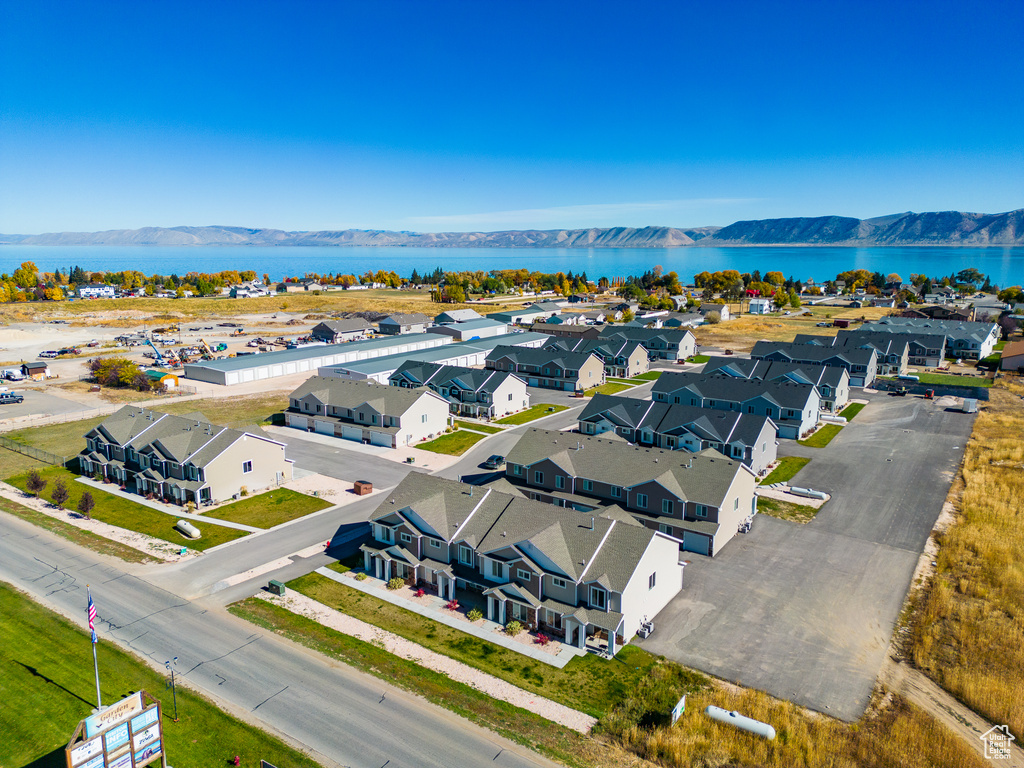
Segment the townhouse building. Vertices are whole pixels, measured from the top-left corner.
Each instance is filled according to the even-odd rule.
[[[516,374],[530,386],[578,392],[603,384],[605,379],[603,360],[593,353],[572,352],[561,349],[533,348],[498,346],[486,358],[485,367],[490,370],[505,371]]]
[[[517,375],[504,371],[480,369],[426,362],[408,361],[398,368],[389,378],[389,385],[407,388],[425,387],[448,400],[451,414],[486,419],[498,419],[529,407],[530,399],[525,381]]]
[[[718,451],[710,449],[691,454],[640,446],[590,435],[534,429],[527,430],[506,457],[506,480],[519,488],[528,498],[582,511],[594,511],[612,505],[619,506],[646,527],[674,537],[682,550],[713,556],[738,532],[739,525],[756,513],[756,474],[740,461],[728,458]]]
[[[391,335],[424,333],[432,320],[426,315],[421,313],[395,313],[379,321],[378,326],[381,333]]]
[[[410,389],[378,384],[374,382],[315,376],[301,385],[289,395],[289,407],[284,415],[287,426],[367,444],[394,448],[414,444],[443,432],[449,425],[449,401],[425,387]]]
[[[442,598],[453,599],[457,589],[471,592],[475,598],[486,602],[486,618],[502,624],[515,620],[582,648],[596,635],[606,637],[610,656],[632,639],[646,617],[653,618],[681,590],[683,570],[678,557],[678,542],[663,533],[623,520],[566,509],[421,473],[410,473],[371,514],[372,541],[361,546],[366,573],[385,581],[395,577],[435,590]]]
[[[650,367],[649,352],[638,342],[619,339],[576,339],[557,337],[544,346],[551,349],[556,348],[574,352],[595,354],[603,361],[606,377],[627,378],[649,372]]]
[[[733,411],[715,410],[621,396],[597,394],[593,397],[579,416],[579,432],[589,435],[615,435],[633,444],[694,453],[709,449],[717,450],[725,456],[741,461],[759,476],[766,474],[769,466],[777,459],[778,431],[773,421],[767,417]]]
[[[816,386],[784,380],[764,381],[753,379],[742,379],[724,375],[677,372],[666,372],[661,375],[652,388],[652,400],[666,403],[687,405],[718,410],[728,410],[764,416],[772,420],[778,430],[779,437],[797,439],[814,430],[818,421],[821,398]]]
[[[751,359],[790,363],[796,365],[821,365],[827,367],[838,367],[846,370],[849,376],[851,386],[869,387],[874,380],[878,366],[878,352],[872,347],[834,349],[829,342],[831,337],[801,335],[797,338],[820,341],[789,342],[757,341],[751,353]]]
[[[613,325],[605,328],[602,332],[600,338],[609,340],[618,338],[622,340],[638,342],[647,350],[651,359],[661,359],[671,361],[684,360],[694,355],[696,350],[696,338],[689,329],[652,329]]]
[[[726,375],[738,378],[768,381],[787,380],[796,383],[812,384],[817,387],[821,398],[821,410],[831,413],[837,413],[848,404],[850,396],[850,377],[848,371],[843,367],[770,360],[749,359],[721,356],[711,356],[702,369],[702,373],[707,374]]]
[[[86,448],[77,456],[81,474],[98,475],[118,483],[128,492],[151,496],[182,505],[192,502],[198,505],[222,501],[238,494],[280,484],[292,479],[292,462],[285,457],[285,444],[272,439],[256,427],[244,430],[230,429],[212,424],[200,413],[176,416],[134,406],[126,405],[85,434]]]
[[[952,357],[978,360],[993,354],[995,346],[1001,338],[998,325],[994,323],[976,322],[954,319],[902,317],[884,317],[874,322],[864,324],[860,330],[868,332],[888,332],[934,334],[941,334],[946,337],[945,354]]]
[[[373,330],[373,326],[363,318],[350,318],[344,319],[325,320],[318,324],[311,330],[310,334],[314,339],[330,344],[340,343],[367,338]]]

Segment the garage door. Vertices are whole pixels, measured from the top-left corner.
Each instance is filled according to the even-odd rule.
[[[700,554],[708,555],[711,541],[710,537],[689,531],[684,531],[683,536],[683,550]]]
[[[241,382],[250,382],[254,380],[254,372],[252,369],[241,371]]]
[[[225,385],[236,385],[239,381],[239,374],[236,372],[226,373],[225,380]]]
[[[306,429],[308,424],[306,417],[301,416],[294,414],[286,414],[286,422],[289,427],[294,427],[304,429]]]
[[[279,377],[284,375],[284,370],[282,364],[276,364],[271,366],[271,376],[275,377]]]
[[[332,423],[319,420],[314,421],[314,428],[317,433],[330,435],[334,436],[334,427]]]
[[[372,445],[391,447],[392,443],[392,436],[386,433],[370,432],[370,441]]]
[[[343,427],[342,432],[342,437],[345,439],[359,441],[361,442],[362,438],[362,429],[355,427]]]
[[[260,368],[256,369],[256,374],[258,379],[267,379],[270,375],[269,371],[265,366]]]
[[[285,375],[296,373],[298,368],[294,362],[285,363]]]

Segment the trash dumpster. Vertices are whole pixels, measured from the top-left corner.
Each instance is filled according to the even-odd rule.
[[[356,495],[366,495],[372,493],[373,489],[373,486],[371,482],[362,480],[354,482],[353,491]]]

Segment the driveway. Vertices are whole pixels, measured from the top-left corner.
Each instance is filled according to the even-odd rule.
[[[12,404],[0,405],[0,420],[4,420],[28,416],[45,415],[57,415],[89,410],[89,406],[45,392],[33,390],[23,389],[24,382],[3,382],[3,386],[7,386],[12,393],[19,394],[25,398],[21,404]]]
[[[812,462],[796,476],[798,484],[829,492],[833,498],[807,526],[758,515],[751,532],[733,539],[714,560],[693,555],[684,575],[684,590],[657,616],[655,633],[641,645],[650,650],[720,677],[849,721],[859,718],[866,707],[918,559],[941,508],[973,424],[973,416],[945,411],[930,400],[869,395],[870,403],[825,449],[808,449],[791,441],[781,440],[780,454],[812,456]]]
[[[295,462],[296,467],[339,479],[349,481],[364,479],[373,483],[375,488],[389,488],[395,486],[411,471],[415,470],[414,465],[404,465],[375,454],[377,447],[367,446],[372,451],[364,452],[357,450],[362,447],[350,442],[336,447],[305,439],[302,431],[290,429],[274,429],[273,438],[286,444],[286,457]],[[347,443],[339,438],[335,438],[336,443]]]

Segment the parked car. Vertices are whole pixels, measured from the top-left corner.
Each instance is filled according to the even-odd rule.
[[[0,392],[0,405],[22,403],[24,399],[22,395],[10,392]]]
[[[505,464],[505,457],[501,455],[492,455],[484,462],[483,466],[488,469],[498,469]]]
[[[44,351],[39,354],[39,357],[44,358],[56,358],[59,354],[55,351],[47,350],[49,351]]]
[[[816,324],[816,327],[831,327],[832,323],[830,322],[820,322]]]

